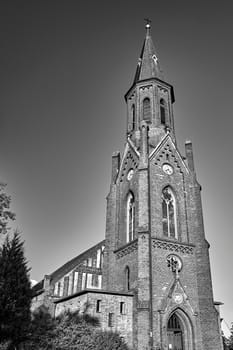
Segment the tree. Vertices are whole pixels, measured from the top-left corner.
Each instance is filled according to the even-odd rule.
[[[233,350],[233,324],[232,322],[230,331],[231,333],[229,337],[226,342],[229,350]]]
[[[128,350],[128,348],[125,341],[124,340],[118,333],[108,332],[98,331],[100,332],[97,332],[94,339],[95,347],[93,350]]]
[[[75,312],[68,311],[57,317],[56,322],[56,328],[54,340],[53,345],[58,349],[68,349],[77,350],[75,349],[90,350],[95,349],[95,345],[93,335],[97,326],[100,324],[97,319],[86,314],[80,314],[79,310]]]
[[[11,198],[10,196],[6,194],[5,190],[6,184],[0,183],[0,234],[6,234],[9,228],[8,225],[9,220],[15,220],[15,214],[10,210]]]
[[[28,339],[24,344],[26,349],[34,350],[49,349],[53,349],[53,340],[55,335],[56,325],[56,320],[52,317],[47,308],[43,306],[33,312],[32,317],[32,321],[29,330],[28,335]]]
[[[99,329],[99,320],[85,313],[81,315],[79,311],[74,312],[66,311],[54,320],[51,317],[46,310],[42,310],[34,314],[32,323],[30,340],[26,344],[26,349],[35,350],[53,350],[51,349],[61,350],[129,350],[123,339],[118,334],[110,332],[104,332]]]
[[[96,318],[84,313],[85,314],[80,315],[79,311],[73,312],[68,311],[57,318],[57,323],[56,330],[54,334],[54,340],[53,344],[57,350],[66,350],[64,349],[75,350],[129,350],[125,342],[119,334],[111,332],[103,331],[99,330],[99,322]]]
[[[228,344],[228,340],[224,335],[223,333],[222,335],[223,349],[226,350],[230,350],[230,349],[227,344]]]
[[[0,251],[0,327],[1,341],[10,341],[11,345],[9,349],[17,348],[19,344],[23,342],[26,339],[31,320],[30,308],[31,304],[31,295],[32,297],[29,275],[29,270],[26,259],[24,255],[23,242],[20,241],[19,233],[15,232],[13,237],[11,240],[8,235]]]

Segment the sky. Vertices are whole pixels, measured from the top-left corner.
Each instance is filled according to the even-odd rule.
[[[176,135],[179,149],[184,155],[184,143],[186,139],[193,141],[194,157],[198,180],[202,186],[202,197],[206,237],[210,244],[210,256],[214,295],[215,300],[222,301],[221,315],[229,326],[233,319],[233,287],[232,274],[233,258],[232,211],[233,205],[232,166],[232,152],[233,146],[232,129],[233,27],[232,20],[233,2],[224,0],[220,2],[206,1],[156,1],[120,0],[78,1],[74,0],[6,1],[2,0],[0,7],[0,180],[7,183],[7,192],[12,196],[12,208],[17,215],[16,226],[21,232],[25,245],[25,252],[31,271],[31,278],[38,281],[72,258],[104,238],[105,231],[106,199],[109,190],[111,170],[111,156],[114,151],[124,149],[126,128],[126,107],[124,95],[132,83],[145,34],[144,19],[148,17],[152,20],[152,36],[165,77],[166,81],[174,86],[175,96],[174,112]]]

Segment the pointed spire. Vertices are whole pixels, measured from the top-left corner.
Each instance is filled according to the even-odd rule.
[[[154,46],[151,36],[150,30],[151,26],[151,21],[148,19],[146,19],[146,37],[144,41],[140,57],[138,63],[136,72],[134,80],[134,84],[135,83],[141,80],[153,78],[157,78],[163,80],[163,74],[161,68],[160,68],[158,59]]]

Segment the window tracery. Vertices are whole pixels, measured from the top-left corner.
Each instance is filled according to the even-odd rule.
[[[162,216],[163,230],[163,234],[168,237],[177,238],[177,213],[176,200],[172,189],[168,186],[163,189],[162,194]]]
[[[135,231],[135,202],[133,194],[131,192],[128,194],[127,203],[127,224],[126,237],[126,241],[127,243],[133,240],[134,239]]]

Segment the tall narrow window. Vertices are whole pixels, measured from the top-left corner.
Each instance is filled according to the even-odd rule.
[[[120,313],[121,315],[125,315],[126,313],[126,306],[125,302],[120,302]]]
[[[113,320],[114,314],[113,313],[109,313],[108,322],[108,327],[113,327]]]
[[[160,112],[161,124],[165,124],[164,125],[166,124],[166,105],[164,99],[160,99]]]
[[[133,103],[131,111],[132,113],[132,130],[134,131],[136,126],[135,113],[135,106]]]
[[[101,300],[97,300],[96,305],[96,312],[99,313],[101,312]]]
[[[79,273],[80,272],[76,271],[74,273],[74,278],[73,289],[73,293],[76,293],[78,289],[78,279]]]
[[[169,186],[168,186],[163,189],[162,194],[162,215],[163,231],[164,235],[170,237],[177,238],[177,213],[176,202],[174,194],[172,190]]]
[[[64,283],[63,296],[67,296],[68,295],[69,283],[69,276],[66,276],[64,279]]]
[[[61,282],[58,282],[57,289],[57,295],[60,296],[61,296]]]
[[[82,273],[82,283],[81,288],[83,291],[86,287],[86,273],[84,273],[86,272]]]
[[[134,239],[135,227],[135,202],[133,194],[131,192],[128,194],[127,201],[127,220],[126,237],[126,241],[127,243],[133,240]]]
[[[99,277],[98,279],[99,275],[95,274],[92,274],[92,287],[98,288],[99,284]]]
[[[114,315],[111,311],[108,315],[108,327],[113,327],[113,317]]]
[[[92,258],[90,258],[92,257],[88,258],[87,262],[88,261],[87,265],[88,267],[92,267]]]
[[[127,291],[131,290],[130,289],[130,270],[128,266],[126,266],[125,271],[125,286]]]
[[[150,100],[149,98],[145,98],[143,101],[143,120],[150,122],[151,120],[151,105]]]
[[[101,267],[101,249],[98,249],[97,252],[97,258],[96,267],[99,268]]]

